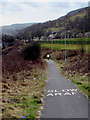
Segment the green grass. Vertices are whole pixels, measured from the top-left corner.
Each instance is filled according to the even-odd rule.
[[[54,39],[46,41],[38,41],[42,44],[65,44],[70,45],[68,44],[77,45],[86,45],[84,44],[89,45],[90,43],[90,38],[71,38],[67,39]]]
[[[81,81],[72,80],[72,82],[76,84],[79,88],[79,89],[85,93],[88,97],[90,100],[90,87],[88,82],[84,81],[83,82]]]
[[[89,77],[84,75],[85,76],[78,74],[80,73],[75,73],[75,74],[68,72],[70,71],[65,72],[67,71],[64,71],[63,66],[66,64],[62,61],[58,62],[57,60],[56,62],[58,66],[59,72],[60,70],[62,74],[66,76],[66,78],[70,80],[74,83],[75,83],[78,88],[84,93],[88,96],[89,100],[90,98],[90,84],[88,80],[89,80]]]
[[[74,21],[76,17],[80,17],[81,18],[85,16],[86,14],[84,11],[81,15],[80,13],[70,17],[71,20]]]
[[[43,104],[41,100],[41,99],[43,96],[44,92],[44,88],[46,84],[45,81],[47,78],[47,73],[46,69],[40,69],[42,68],[38,69],[39,68],[35,69],[35,71],[34,70],[33,68],[33,71],[32,70],[34,76],[32,76],[32,78],[25,79],[27,80],[23,82],[27,83],[27,85],[23,86],[22,87],[20,83],[20,89],[21,88],[18,94],[17,93],[11,96],[8,96],[8,94],[6,95],[7,94],[3,94],[3,98],[8,101],[10,101],[10,103],[5,103],[3,104],[4,106],[5,111],[3,113],[4,116],[8,118],[22,118],[24,116],[27,118],[31,119],[33,118],[37,118],[39,115],[38,111],[40,111],[40,108]],[[19,85],[19,82],[21,83],[22,81],[17,81]],[[34,73],[36,71],[38,72]],[[36,79],[33,79],[34,78]]]
[[[41,44],[41,47],[46,48],[48,48],[56,50],[64,50],[62,49],[66,50],[64,49],[69,50],[79,50],[80,49],[80,45],[72,44],[66,44],[68,45],[62,44]],[[86,52],[90,51],[90,45],[84,45],[84,48]]]
[[[56,28],[57,27],[53,28],[50,28],[46,29],[46,32],[50,31],[54,31],[58,32],[60,29],[60,27]]]
[[[40,98],[38,97],[34,98],[34,97],[25,96],[21,97],[25,99],[23,100],[19,103],[16,103],[12,105],[15,107],[21,107],[19,108],[23,109],[23,115],[21,116],[25,116],[27,118],[36,118],[37,116],[37,112],[39,109],[42,103]]]
[[[70,38],[68,39],[55,39],[53,40],[60,41],[81,41],[79,40],[86,41],[90,41],[90,38]]]

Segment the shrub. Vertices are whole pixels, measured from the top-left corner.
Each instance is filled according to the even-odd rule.
[[[40,48],[40,44],[36,42],[33,42],[31,43],[24,48],[23,47],[22,54],[25,60],[30,60],[34,61],[39,58],[40,58],[40,53],[41,49]]]

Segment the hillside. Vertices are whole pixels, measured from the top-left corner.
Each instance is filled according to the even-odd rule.
[[[2,29],[2,33],[2,34],[11,35],[15,35],[20,31],[18,30],[24,29],[29,26],[33,25],[35,23],[25,23],[21,24],[15,24],[3,26],[2,27],[1,29],[1,25],[0,28],[0,34]]]
[[[80,32],[81,33],[83,34],[90,31],[90,25],[88,21],[90,21],[89,19],[90,19],[89,15],[90,11],[90,7],[86,7],[84,8],[83,8],[76,10],[70,12],[64,16],[61,17],[55,20],[51,21],[49,21],[42,23],[35,24],[20,31],[18,35],[17,33],[17,38],[20,38],[22,35],[22,38],[27,39],[32,39],[36,37],[40,38],[39,39],[43,37],[44,39],[49,38],[56,38],[56,39],[60,38],[64,38],[67,37],[65,38],[79,37]]]
[[[68,93],[64,98],[64,97],[59,94],[57,94],[56,98],[55,96],[50,97],[50,100],[54,101],[62,101],[58,104],[55,103],[55,107],[52,105],[53,108],[57,108],[60,103],[61,106],[63,101],[65,100],[63,99],[67,100],[66,97],[69,98],[70,102],[66,101],[63,107],[59,106],[60,110],[53,109],[57,112],[55,113],[59,113],[58,111],[65,113],[71,118],[72,113],[69,114],[68,109],[67,112],[63,108],[67,108],[66,107],[68,103],[68,108],[73,108],[71,112],[73,111],[76,113],[75,111],[79,112],[83,112],[79,110],[78,111],[77,106],[80,105],[82,109],[82,105],[85,106],[82,102],[84,96],[85,99],[84,93],[82,98],[81,96],[82,92],[80,92],[78,88],[82,91],[90,98],[90,88],[88,85],[89,69],[90,69],[89,65],[88,60],[90,53],[84,51],[85,47],[88,49],[90,47],[88,47],[83,44],[71,44],[67,45],[61,44],[55,44],[53,43],[59,41],[61,42],[62,37],[63,38],[73,38],[71,39],[63,39],[62,41],[66,40],[66,43],[70,41],[67,40],[73,40],[70,42],[76,42],[82,38],[75,38],[82,34],[85,35],[86,31],[90,33],[90,23],[88,22],[90,18],[89,15],[90,10],[89,7],[84,8],[80,9],[67,13],[66,15],[59,18],[55,20],[42,23],[32,24],[34,23],[26,24],[17,24],[9,26],[4,26],[3,28],[3,34],[4,32],[4,27],[6,31],[8,31],[7,35],[2,35],[2,47],[3,45],[2,54],[2,61],[0,61],[2,69],[1,74],[2,72],[2,98],[0,98],[2,101],[2,112],[0,115],[2,114],[2,118],[3,120],[7,118],[8,120],[13,119],[32,119],[37,118],[37,119],[41,118],[41,112],[44,107],[43,108],[44,103],[45,95],[47,92],[47,90],[51,90],[51,89],[51,88],[59,92],[59,88],[65,90],[66,90],[66,86],[67,87],[69,91],[69,88],[74,88],[72,83],[71,82],[67,80],[70,80],[76,84],[79,87],[77,88],[80,93],[76,94],[79,96],[74,95],[70,97]],[[41,48],[38,43],[30,42],[30,44],[26,44],[21,41],[25,41],[22,39],[26,39],[26,41],[31,40],[42,40],[41,43],[48,42],[49,42],[49,44],[41,44]],[[56,72],[55,70],[55,66],[53,66],[53,62],[52,59],[53,60],[56,61],[57,66],[58,70]],[[62,78],[63,77],[57,76],[61,74],[61,73],[66,77],[64,82]],[[52,60],[48,60],[44,60],[47,59],[47,54],[49,54]],[[49,87],[51,87],[50,89],[46,89],[46,84],[47,86],[49,82]],[[48,39],[53,40],[54,42],[50,41],[42,41]],[[76,104],[79,102],[76,100],[80,100],[80,104]],[[53,86],[52,86],[50,81],[49,80],[53,82]],[[85,40],[84,36],[81,41]],[[72,101],[72,105],[74,105],[74,107],[71,106],[71,101]],[[52,74],[49,74],[48,69],[51,73]],[[85,111],[85,107],[83,107],[84,112]],[[68,84],[71,84],[69,87],[68,88]],[[44,45],[49,45],[50,47],[46,46]],[[63,98],[65,99],[58,98],[60,97],[59,96]],[[61,100],[56,100],[57,96],[57,98]],[[74,116],[74,118],[77,118],[77,116]],[[53,70],[55,74],[52,73]],[[49,103],[47,101],[48,105],[49,107]],[[73,89],[71,89],[72,91],[73,93]],[[51,95],[53,92],[51,91]],[[64,89],[64,86],[61,85],[65,85]],[[88,38],[85,39],[88,40]],[[56,39],[57,41],[54,41]],[[61,46],[64,45],[64,47]],[[48,77],[51,76],[51,78]],[[86,103],[85,100],[84,103]],[[81,42],[80,40],[79,43]],[[52,79],[55,78],[57,79]],[[56,84],[56,89],[55,87]],[[55,100],[52,99],[54,98]],[[60,74],[59,73],[60,70]]]

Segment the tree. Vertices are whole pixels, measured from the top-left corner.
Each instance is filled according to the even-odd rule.
[[[34,61],[40,58],[40,50],[41,52],[40,44],[36,42],[33,42],[31,43],[24,48],[23,47],[22,54],[25,60],[30,60]]]
[[[15,40],[16,39],[12,36],[8,35],[2,35],[2,42],[11,43],[9,42],[14,42]]]

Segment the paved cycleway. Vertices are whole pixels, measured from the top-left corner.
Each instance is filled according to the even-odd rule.
[[[48,79],[46,88],[46,92],[44,100],[44,110],[43,108],[41,118],[88,118],[88,107],[89,105],[87,97],[81,92],[78,89],[75,85],[75,84],[65,78],[65,77],[61,75],[57,68],[57,66],[54,61],[50,60],[47,60],[48,66]]]

